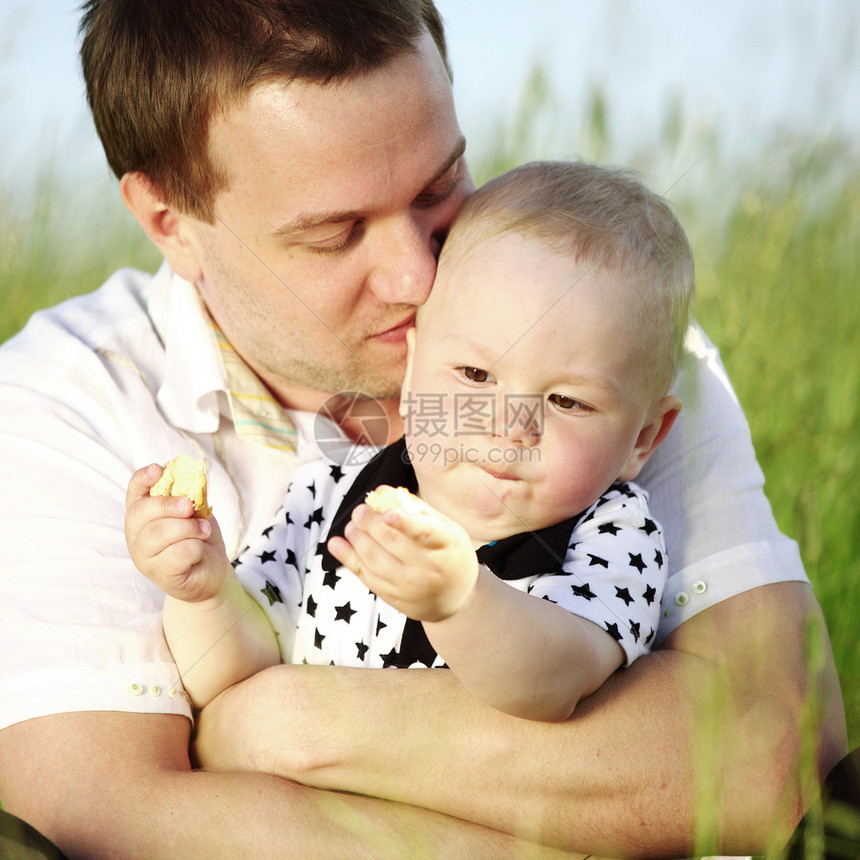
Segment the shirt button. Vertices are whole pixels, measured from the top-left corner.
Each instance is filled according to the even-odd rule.
[[[131,695],[138,696],[142,694],[143,690],[143,686],[137,683],[132,683],[129,687],[129,692]]]
[[[694,583],[692,587],[693,592],[697,594],[703,594],[707,589],[707,584],[703,581],[699,580]]]
[[[675,595],[675,603],[679,606],[685,606],[689,602],[690,598],[689,593],[682,591]]]
[[[159,696],[161,693],[160,687],[156,685],[149,686],[149,695],[155,697]]]

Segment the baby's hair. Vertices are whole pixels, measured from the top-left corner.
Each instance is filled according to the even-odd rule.
[[[634,275],[635,288],[628,297],[628,307],[618,311],[632,314],[638,329],[646,334],[653,361],[653,381],[660,397],[669,389],[680,364],[694,290],[694,270],[692,254],[686,235],[667,201],[652,191],[630,171],[582,162],[534,162],[517,168],[488,182],[466,201],[447,238],[442,255],[464,253],[487,239],[509,232],[546,242],[555,252],[570,253],[580,265]]]

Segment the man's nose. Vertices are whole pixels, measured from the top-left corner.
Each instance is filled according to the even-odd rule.
[[[369,282],[371,290],[381,301],[391,304],[407,304],[417,306],[423,304],[429,296],[435,276],[437,259],[441,248],[441,238],[434,221],[421,211],[392,218],[384,231],[379,232],[375,249],[375,263]]]

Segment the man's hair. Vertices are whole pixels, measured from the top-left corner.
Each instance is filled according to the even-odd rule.
[[[110,166],[118,178],[129,172],[143,173],[159,194],[180,210],[212,224],[211,204],[228,179],[211,162],[208,150],[209,120],[220,110],[237,103],[251,89],[262,82],[299,80],[325,85],[383,67],[395,57],[412,52],[425,31],[431,34],[447,67],[443,22],[432,0],[87,0],[83,8],[81,58],[89,105]]]
[[[646,187],[633,172],[582,162],[535,162],[521,166],[488,182],[466,201],[452,227],[442,254],[463,253],[491,237],[509,232],[546,242],[554,251],[569,254],[581,265],[632,275],[635,288],[627,298],[627,307],[617,309],[620,314],[627,313],[643,336],[650,360],[651,379],[660,397],[669,389],[681,362],[685,334],[689,324],[694,288],[694,267],[691,249],[684,231],[666,200]]]

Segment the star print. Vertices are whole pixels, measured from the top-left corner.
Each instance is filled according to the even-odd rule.
[[[264,551],[257,556],[262,564],[272,561],[273,563],[276,559],[275,552],[273,551]]]
[[[268,527],[262,531],[262,535],[266,538],[269,539],[272,531],[274,527],[274,525]]]
[[[382,659],[383,663],[383,668],[387,668],[395,665],[396,660],[398,656],[397,650],[393,648],[386,654],[380,655]]]
[[[348,602],[340,606],[335,607],[336,611],[335,620],[342,620],[348,623],[356,612],[356,610],[352,609],[351,605]]]
[[[596,598],[596,594],[591,590],[589,584],[587,582],[581,586],[573,585],[571,587],[574,594],[576,596],[584,598],[589,601],[594,598]]]
[[[589,553],[588,555],[590,560],[589,566],[601,566],[608,569],[609,565],[608,561],[600,557]]]
[[[280,603],[284,603],[280,592],[276,585],[267,580],[266,585],[260,592],[265,595],[269,602],[270,607],[276,602]]]
[[[309,595],[307,599],[306,606],[306,612],[309,617],[315,617],[316,607],[317,609],[317,604],[312,595]]]
[[[294,524],[289,511],[285,511],[285,524],[290,525]]]
[[[610,534],[614,536],[621,530],[619,526],[611,522],[602,524],[598,528],[598,533],[603,534]]]
[[[324,634],[323,635],[317,627],[315,633],[314,642],[315,648],[319,649],[321,650],[323,642],[326,637]]]
[[[630,594],[628,588],[620,588],[616,586],[615,588],[616,592],[616,597],[624,601],[625,605],[629,606],[634,600]]]
[[[658,568],[662,568],[664,563],[663,554],[658,550],[656,550],[654,559],[656,564],[657,564]]]
[[[616,623],[609,624],[608,622],[603,622],[605,623],[607,632],[615,639],[619,642],[622,638]]]
[[[368,645],[362,642],[356,642],[357,656],[357,660],[364,661],[368,649]]]
[[[644,562],[640,553],[635,554],[628,553],[630,559],[629,566],[635,568],[639,571],[640,575],[647,567],[646,563]]]
[[[304,525],[304,527],[310,529],[314,523],[321,524],[323,521],[323,508],[321,507],[314,510]]]
[[[310,491],[312,498],[315,498],[316,494],[316,489],[315,482],[312,482],[311,484],[306,487]]]
[[[650,645],[650,644],[654,637],[655,633],[654,629],[652,628],[648,636],[645,640],[645,645]]]
[[[286,564],[298,569],[298,561],[293,550],[291,548],[287,548],[286,552],[285,563]]]
[[[573,550],[575,551],[578,546],[580,542],[572,542],[569,546],[569,550]]]
[[[658,530],[658,526],[654,521],[649,518],[646,518],[644,524],[640,529],[644,531],[649,535]]]
[[[335,484],[344,476],[344,473],[340,466],[341,465],[333,464],[330,467],[330,473],[331,477]]]
[[[334,589],[337,583],[342,578],[337,573],[335,569],[326,570],[322,586]]]
[[[634,642],[638,642],[640,637],[640,623],[630,620],[630,630],[634,638]]]
[[[380,619],[382,618],[378,618],[377,621],[376,631],[376,635],[378,635],[381,630],[385,628],[388,625]]]
[[[647,602],[649,606],[653,604],[656,596],[656,590],[652,585],[648,585],[645,591],[642,596]]]

